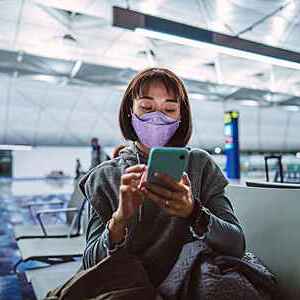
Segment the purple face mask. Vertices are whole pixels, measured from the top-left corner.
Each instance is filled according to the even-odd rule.
[[[147,113],[140,117],[133,113],[132,114],[132,125],[141,143],[150,148],[152,147],[165,146],[174,134],[178,128],[180,121],[167,116],[161,112],[155,111],[156,112]]]

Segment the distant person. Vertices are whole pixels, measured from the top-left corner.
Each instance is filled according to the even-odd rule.
[[[75,175],[75,179],[78,179],[81,175],[83,173],[81,163],[79,158],[77,158],[76,161],[76,166]]]
[[[104,151],[99,143],[98,138],[92,138],[91,141],[92,152],[91,153],[91,164],[90,169],[94,168],[95,167],[104,161],[109,160],[110,158]]]

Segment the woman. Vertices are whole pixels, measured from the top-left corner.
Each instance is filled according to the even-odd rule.
[[[161,185],[149,184],[141,179],[147,168],[146,164],[150,148],[156,146],[185,147],[190,139],[192,131],[191,112],[187,93],[183,83],[172,71],[160,68],[149,68],[137,74],[129,84],[122,101],[119,114],[120,127],[125,139],[130,141],[130,145],[121,150],[118,157],[100,165],[80,182],[92,207],[87,233],[87,243],[83,260],[85,268],[90,268],[107,257],[113,257],[118,253],[130,253],[140,261],[151,283],[164,299],[176,299],[184,293],[191,299],[225,299],[224,295],[229,299],[263,299],[261,294],[257,291],[244,275],[229,268],[224,270],[211,259],[221,255],[238,259],[244,256],[245,241],[243,232],[235,215],[229,200],[223,192],[227,182],[221,171],[208,154],[204,151],[196,149],[190,151],[188,168],[180,182],[176,182],[166,175],[158,174]],[[193,288],[182,289],[193,282]],[[197,272],[190,272],[196,265]]]

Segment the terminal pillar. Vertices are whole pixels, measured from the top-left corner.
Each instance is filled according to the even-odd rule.
[[[240,179],[240,161],[239,138],[239,131],[238,126],[239,116],[239,112],[235,111],[227,111],[224,115],[224,123],[225,143],[225,147],[224,152],[226,156],[226,173],[228,178],[233,179]]]

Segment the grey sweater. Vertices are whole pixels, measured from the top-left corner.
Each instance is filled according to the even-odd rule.
[[[170,216],[151,201],[146,199],[143,205],[142,221],[138,221],[138,213],[133,216],[128,227],[129,233],[125,247],[128,252],[139,257],[147,271],[151,280],[155,286],[159,285],[169,273],[178,256],[183,245],[197,238],[203,239],[211,249],[226,255],[242,257],[245,250],[245,241],[243,232],[236,217],[235,217],[231,203],[224,193],[224,188],[228,183],[221,171],[206,151],[194,149],[190,151],[187,173],[191,181],[194,199],[200,199],[209,215],[209,222],[206,228],[199,228],[188,219]],[[106,224],[112,214],[118,207],[118,199],[121,176],[127,167],[138,164],[137,155],[133,146],[129,146],[123,150],[118,158],[103,163],[94,169],[81,180],[80,184],[91,205],[90,216],[86,235],[87,241],[83,259],[84,268],[90,268],[108,255],[109,239],[109,234]],[[146,163],[146,159],[140,156],[141,163]]]

